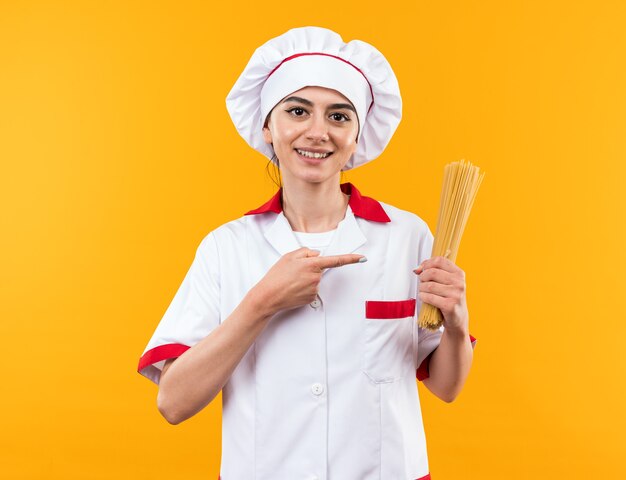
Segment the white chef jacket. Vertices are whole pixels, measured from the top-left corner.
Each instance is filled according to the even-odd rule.
[[[424,430],[416,381],[428,377],[428,359],[439,344],[444,327],[434,332],[419,328],[416,323],[421,303],[417,296],[419,279],[412,270],[431,256],[433,237],[426,223],[416,215],[362,195],[351,183],[343,183],[340,189],[350,195],[348,207],[324,255],[356,253],[365,255],[369,261],[324,270],[316,302],[275,314],[244,356],[221,391],[223,404],[221,480],[417,480],[430,479]],[[157,384],[166,359],[177,357],[201,340],[228,317],[249,291],[282,256],[300,247],[281,206],[282,188],[266,204],[213,230],[201,241],[190,269],[141,356],[137,371]]]

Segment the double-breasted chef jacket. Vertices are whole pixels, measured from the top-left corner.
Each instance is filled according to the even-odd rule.
[[[433,237],[426,223],[415,214],[362,195],[352,183],[342,183],[341,190],[350,195],[348,207],[324,255],[356,253],[365,255],[369,261],[323,270],[317,302],[275,314],[237,366],[222,391],[223,406],[221,480],[403,480],[430,479],[425,437],[416,381],[428,377],[428,359],[440,342],[443,327],[433,332],[416,326],[421,302],[417,296],[419,279],[412,270],[431,256]],[[282,188],[265,204],[211,231],[200,243],[190,268],[141,357],[137,371],[158,384],[165,360],[182,355],[226,319],[249,291],[284,254],[301,248],[281,207]]]

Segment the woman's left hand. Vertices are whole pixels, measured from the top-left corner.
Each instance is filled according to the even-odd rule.
[[[468,332],[469,315],[466,303],[466,293],[465,272],[450,260],[442,256],[436,256],[423,262],[413,271],[419,276],[420,282],[418,295],[420,300],[440,309],[443,315],[445,329],[464,333]]]

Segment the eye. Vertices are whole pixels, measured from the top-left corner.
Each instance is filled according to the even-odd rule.
[[[350,118],[345,114],[337,112],[331,114],[331,118],[336,121],[341,122],[350,121]]]
[[[303,116],[306,112],[307,114],[306,110],[300,107],[294,107],[285,111],[295,116]]]

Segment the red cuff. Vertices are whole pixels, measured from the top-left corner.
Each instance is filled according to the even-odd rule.
[[[422,381],[427,378],[429,377],[429,365],[431,357],[436,349],[435,349],[422,361],[420,365],[416,371],[416,377],[418,381]]]
[[[144,353],[140,359],[137,369],[139,372],[145,368],[158,362],[166,359],[179,357],[183,353],[191,347],[181,344],[166,344],[164,345],[158,346]]]

